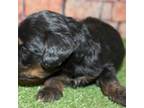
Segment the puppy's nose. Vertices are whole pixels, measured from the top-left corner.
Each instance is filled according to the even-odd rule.
[[[43,68],[47,68],[51,66],[50,65],[47,59],[43,59],[41,63],[41,65]]]
[[[42,63],[42,64],[44,67],[48,67],[49,66],[48,62],[44,60]]]

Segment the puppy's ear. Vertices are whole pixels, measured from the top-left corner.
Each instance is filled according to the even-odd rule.
[[[42,59],[42,65],[47,68],[57,67],[61,65],[73,52],[75,48],[74,43],[71,39],[67,37],[68,38],[64,38],[60,36],[49,36],[47,46],[45,49]]]

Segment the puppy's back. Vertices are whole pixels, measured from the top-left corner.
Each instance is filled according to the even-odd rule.
[[[105,60],[109,59],[107,58],[109,55],[111,59],[112,57],[112,62],[113,62],[117,70],[119,68],[122,62],[125,55],[125,51],[123,43],[120,35],[117,30],[116,30],[111,26],[95,18],[94,18],[89,17],[81,21],[81,23],[84,23],[87,27],[89,31],[92,36],[93,40],[95,40],[95,41],[100,43],[102,47],[102,49],[104,52],[103,51],[102,55]]]

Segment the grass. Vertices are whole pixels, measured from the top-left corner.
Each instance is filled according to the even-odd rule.
[[[35,96],[37,93],[40,87],[19,87],[19,94],[18,96],[19,100],[18,102],[19,108],[125,108],[121,106],[115,103],[114,103],[107,98],[107,97],[103,95],[99,87],[94,86],[96,85],[91,85],[93,86],[89,86],[84,88],[71,89],[73,88],[65,88],[64,92],[64,96],[59,100],[52,103],[43,103],[36,101]],[[121,69],[120,69],[118,74],[118,78],[121,83],[121,84],[125,86],[126,79],[125,78],[126,74],[125,71],[126,69],[125,60]]]

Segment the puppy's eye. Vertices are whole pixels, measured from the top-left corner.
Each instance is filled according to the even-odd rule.
[[[36,49],[34,49],[35,54],[36,53],[38,53],[40,52]]]

